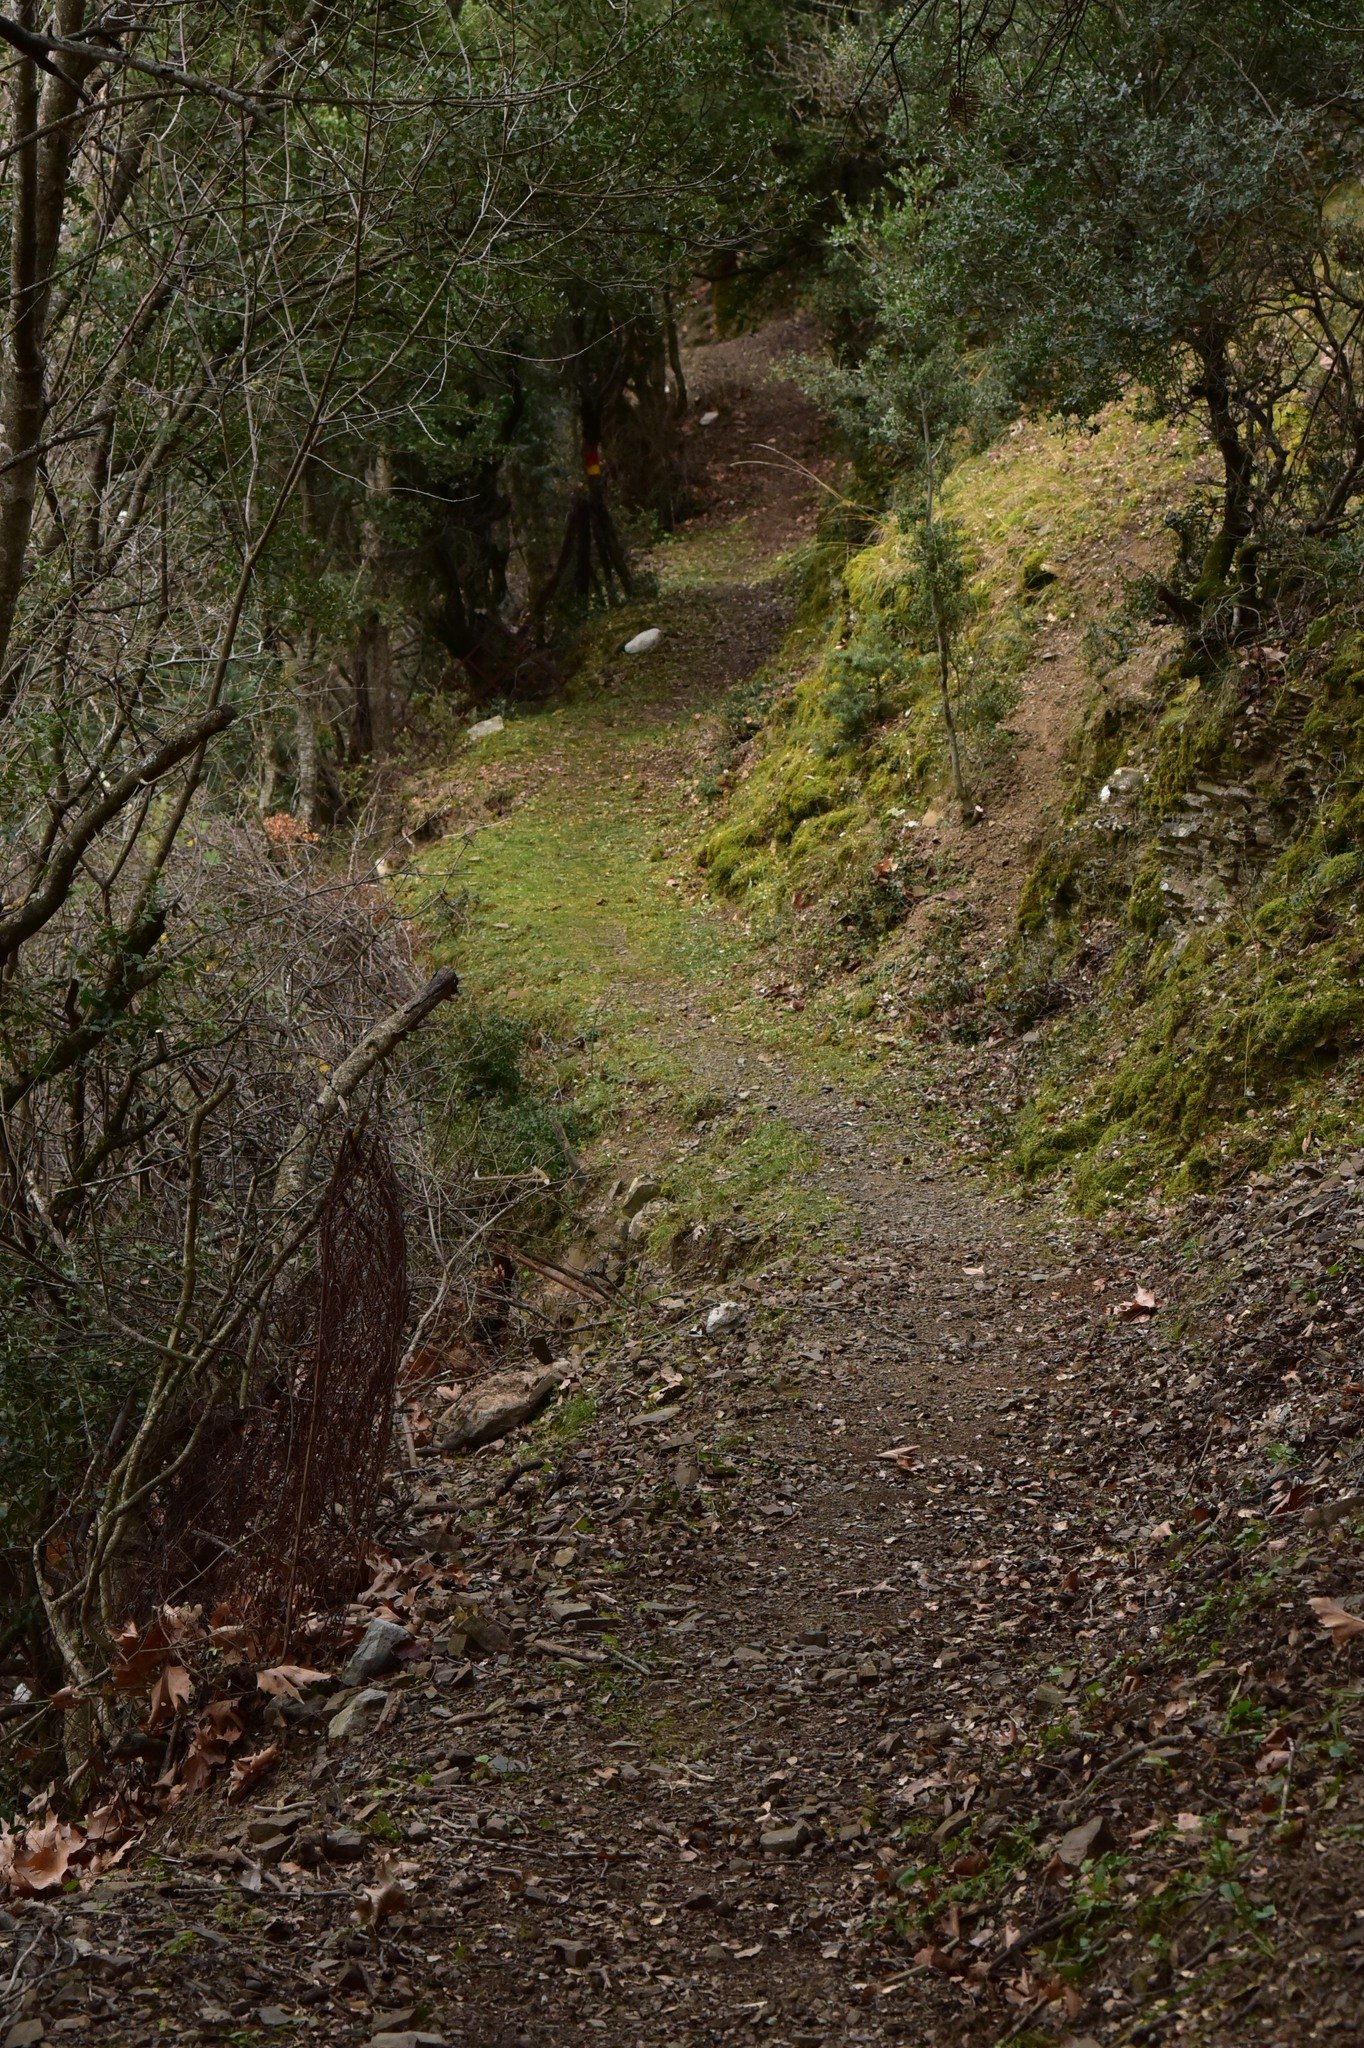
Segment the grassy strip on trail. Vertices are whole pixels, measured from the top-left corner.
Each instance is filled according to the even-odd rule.
[[[616,612],[596,627],[596,646],[565,703],[510,719],[504,730],[460,754],[440,786],[441,805],[462,828],[423,857],[417,893],[423,920],[465,978],[469,1013],[516,1035],[521,1054],[504,1086],[546,1103],[571,1144],[662,1173],[671,1223],[735,1225],[756,1248],[792,1247],[833,1220],[839,1204],[813,1183],[819,1149],[767,1106],[764,1070],[775,1057],[792,1063],[813,1084],[836,1075],[869,1085],[866,1053],[844,1047],[826,1015],[773,1010],[754,989],[763,982],[764,956],[741,920],[701,895],[692,864],[695,787],[724,689],[688,681],[685,646],[666,637],[656,659],[624,667],[609,656],[635,626],[632,616]],[[500,1172],[548,1162],[533,1148],[488,1160]],[[669,620],[667,595],[647,616]]]

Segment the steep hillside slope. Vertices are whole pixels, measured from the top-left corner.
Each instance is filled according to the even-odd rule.
[[[737,702],[725,729],[735,737],[710,780],[714,819],[697,854],[710,887],[804,965],[797,984],[893,1058],[944,1040],[963,1050],[934,1086],[961,1111],[968,1145],[1007,1157],[1028,1177],[1063,1169],[1081,1202],[1214,1185],[1304,1150],[1357,1137],[1360,1097],[1361,946],[1357,918],[1361,771],[1360,652],[1350,613],[1327,608],[1294,643],[1193,660],[1145,595],[1176,553],[1178,518],[1205,460],[1194,440],[1155,431],[1118,409],[1092,434],[1028,425],[954,475],[946,499],[973,546],[975,613],[958,650],[953,689],[971,799],[964,817],[951,792],[934,651],[906,622],[915,589],[912,549],[893,521],[861,547],[824,540],[805,563],[804,622],[760,698]]]

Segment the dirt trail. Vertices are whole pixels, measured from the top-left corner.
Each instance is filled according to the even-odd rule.
[[[910,1133],[827,1072],[732,1029],[709,982],[653,1004],[670,1052],[753,1123],[780,1116],[818,1148],[811,1178],[840,1208],[827,1242],[738,1277],[674,1275],[576,1339],[566,1393],[546,1421],[471,1457],[424,1451],[396,1484],[383,1595],[417,1627],[417,1659],[381,1676],[383,1729],[328,1739],[339,1698],[276,1713],[288,1760],[243,1809],[185,1803],[159,1862],[111,1874],[88,1898],[30,1910],[8,1938],[49,1944],[11,2042],[184,2038],[540,2048],[997,2042],[1358,2039],[1356,2003],[1322,1963],[1352,1968],[1353,1790],[1328,1822],[1310,1802],[1322,1651],[1303,1620],[1302,1586],[1331,1590],[1358,1549],[1336,1529],[1326,1574],[1278,1542],[1270,1592],[1202,1636],[1184,1618],[1234,1583],[1251,1525],[1229,1503],[1268,1500],[1252,1416],[1283,1391],[1263,1330],[1277,1328],[1308,1413],[1350,1304],[1295,1310],[1277,1282],[1305,1258],[1293,1191],[1276,1210],[1223,1208],[1221,1268],[1177,1282],[1173,1241],[1107,1238],[995,1193]],[[1319,1499],[1345,1487],[1351,1430],[1316,1448],[1304,1424]],[[1259,1231],[1263,1302],[1249,1326],[1224,1294]],[[1313,1209],[1319,1266],[1354,1230],[1343,1189]],[[1272,1897],[1297,1946],[1267,1947],[1261,1906]],[[1213,1346],[1173,1320],[1181,1284]],[[534,801],[553,805],[554,776],[539,774]],[[734,596],[711,616],[732,634]],[[1144,1280],[1160,1306],[1129,1305]]]

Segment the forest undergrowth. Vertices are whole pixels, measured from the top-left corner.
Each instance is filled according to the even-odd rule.
[[[0,473],[0,2020],[7,2048],[77,2037],[430,2044],[1208,2043],[1347,2041],[1357,2032],[1361,1791],[1360,852],[1364,717],[1358,23],[1159,5],[1126,19],[1080,0],[818,15],[743,4],[544,8],[518,5],[87,20],[79,4],[9,26]]]

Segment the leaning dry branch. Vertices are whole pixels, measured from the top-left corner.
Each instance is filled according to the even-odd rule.
[[[48,861],[42,886],[32,891],[16,912],[0,920],[0,962],[8,962],[17,950],[57,913],[66,899],[83,857],[96,839],[139,792],[159,780],[233,722],[237,714],[232,706],[220,705],[175,734],[127,770],[62,836]]]
[[[261,111],[257,101],[216,81],[205,79],[154,59],[136,56],[111,44],[86,42],[64,36],[34,32],[4,16],[0,16],[0,38],[54,79],[82,91],[68,69],[53,63],[54,56],[76,61],[86,77],[101,67],[121,68],[143,75],[181,91],[205,96],[237,112],[255,115]]]
[[[604,1282],[508,1243],[498,1243],[492,1247],[497,1254],[525,1267],[544,1279],[571,1292],[575,1292],[597,1304],[612,1304],[616,1299],[615,1291]]]
[[[334,1072],[317,1099],[320,1112],[326,1114],[346,1100],[380,1061],[388,1057],[402,1040],[436,1007],[458,993],[460,984],[456,972],[449,967],[439,969],[420,992],[372,1029]]]
[[[326,1118],[345,1104],[374,1069],[438,1006],[459,992],[459,978],[452,968],[440,968],[419,993],[373,1027],[332,1073],[309,1113],[296,1125],[276,1179],[275,1200],[278,1211],[290,1208],[304,1185]]]

